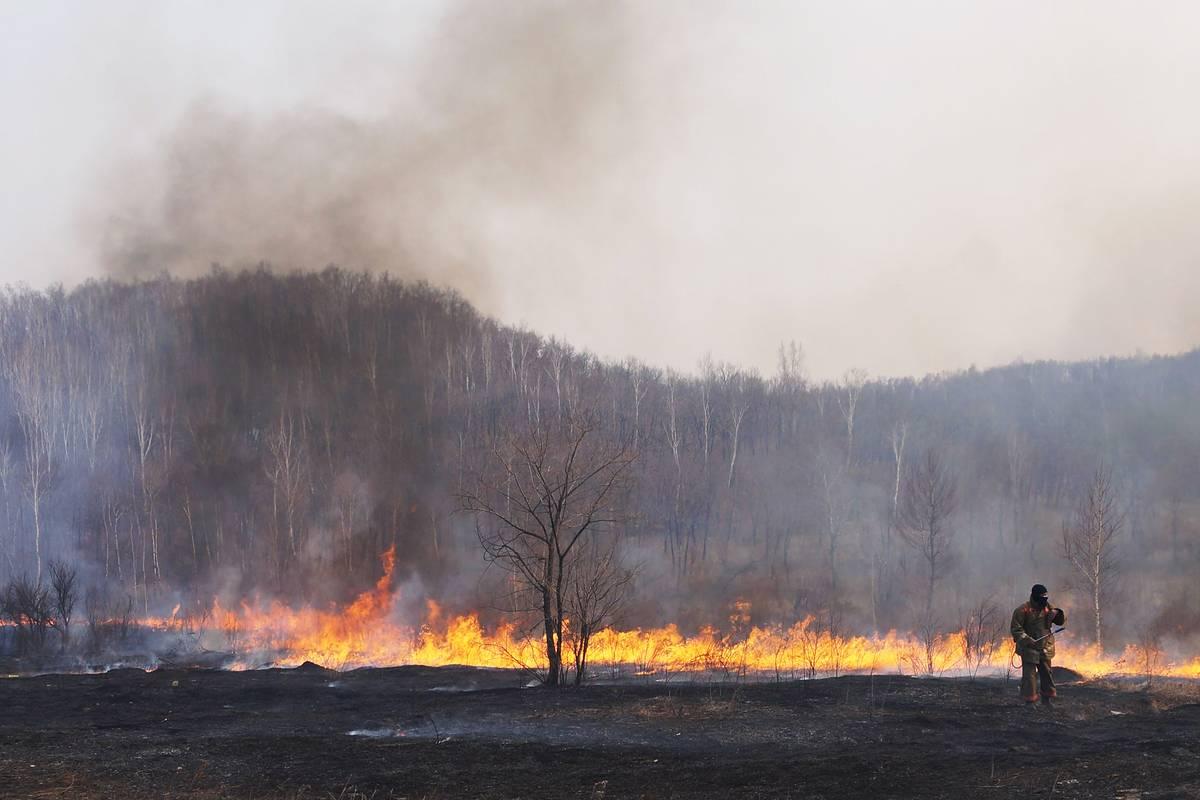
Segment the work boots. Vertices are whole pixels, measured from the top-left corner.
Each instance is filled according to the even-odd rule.
[[[1041,701],[1042,706],[1046,708],[1052,708],[1054,704],[1054,700],[1052,696],[1042,696]]]

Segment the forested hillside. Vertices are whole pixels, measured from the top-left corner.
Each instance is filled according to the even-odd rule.
[[[636,457],[621,533],[623,558],[640,568],[625,609],[626,623],[737,626],[818,614],[854,630],[913,628],[930,600],[948,625],[989,594],[1005,608],[1021,601],[1034,581],[1049,583],[1059,601],[1087,606],[1076,571],[1064,556],[1063,533],[1098,470],[1110,472],[1118,523],[1104,601],[1118,639],[1153,625],[1165,632],[1190,633],[1197,622],[1178,609],[1196,607],[1200,487],[1200,354],[1073,363],[1033,363],[919,379],[877,380],[852,372],[836,383],[811,383],[795,345],[781,347],[778,373],[766,376],[707,361],[684,375],[631,361],[611,363],[553,340],[482,317],[452,291],[330,268],[319,274],[214,271],[202,279],[88,283],[70,291],[9,289],[0,303],[0,576],[44,574],[50,558],[74,560],[88,589],[131,597],[147,611],[260,593],[313,604],[343,599],[379,577],[379,554],[395,543],[399,574],[412,591],[456,610],[488,607],[490,584],[474,526],[459,510],[461,489],[499,432],[556,425],[587,410],[598,420],[598,435],[627,443]],[[913,524],[903,519],[905,487],[931,463],[955,488],[933,582]]]

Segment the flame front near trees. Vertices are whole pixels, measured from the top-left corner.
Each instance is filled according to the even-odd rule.
[[[397,596],[391,586],[395,552],[383,555],[384,573],[373,588],[342,609],[325,611],[308,607],[296,609],[279,603],[242,603],[238,609],[226,608],[218,602],[198,617],[180,616],[178,605],[170,617],[142,620],[147,627],[195,631],[206,645],[231,650],[238,654],[237,668],[298,665],[309,661],[334,669],[407,664],[544,669],[545,657],[540,631],[520,632],[510,623],[488,632],[475,614],[447,616],[430,600],[423,624],[415,628],[394,621],[393,607]],[[604,630],[592,636],[589,653],[591,675],[701,673],[792,678],[853,673],[955,674],[978,670],[983,673],[1011,669],[1012,648],[1005,632],[994,648],[971,649],[963,632],[940,635],[930,641],[893,631],[883,636],[840,636],[826,629],[812,616],[788,626],[751,627],[742,634],[723,634],[711,628],[686,636],[673,624],[658,629]],[[1152,646],[1129,645],[1118,655],[1059,641],[1056,662],[1089,677],[1123,673],[1200,678],[1200,657],[1173,660]],[[738,604],[740,617],[746,617],[746,604]]]

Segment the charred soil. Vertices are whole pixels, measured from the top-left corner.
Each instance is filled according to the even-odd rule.
[[[1055,708],[1024,708],[1011,681],[857,676],[784,683],[629,682],[558,690],[524,687],[526,677],[511,671],[408,667],[336,673],[307,665],[298,669],[233,672],[194,670],[117,670],[97,675],[59,675],[0,679],[0,796],[30,798],[657,798],[758,797],[766,798],[933,797],[1200,798],[1200,704],[1183,694],[1174,697],[1102,684],[1065,685]]]

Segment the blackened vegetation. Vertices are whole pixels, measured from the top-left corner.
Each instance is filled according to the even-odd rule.
[[[379,553],[396,544],[399,580],[454,611],[498,606],[513,588],[485,566],[473,516],[457,512],[515,431],[546,437],[588,417],[596,446],[629,449],[618,510],[605,525],[620,544],[614,574],[640,563],[639,580],[622,590],[625,624],[729,625],[733,600],[748,601],[749,624],[815,616],[839,631],[954,628],[989,596],[1005,607],[1036,579],[1062,589],[1073,570],[1062,552],[1061,523],[1072,516],[1100,464],[1111,474],[1110,493],[1125,523],[1109,543],[1120,556],[1123,581],[1104,584],[1098,598],[1114,646],[1146,622],[1169,638],[1194,633],[1198,492],[1200,354],[1071,364],[1037,363],[923,379],[808,381],[798,348],[781,349],[779,373],[768,377],[706,359],[692,375],[601,359],[563,343],[481,317],[454,292],[334,269],[305,274],[215,271],[203,279],[89,283],[71,291],[10,289],[0,301],[0,573],[27,597],[23,641],[49,640],[38,592],[52,593],[51,558],[74,563],[87,628],[118,636],[132,614],[198,613],[218,594],[234,601],[257,592],[317,604],[344,599],[379,577]],[[946,499],[922,522],[916,513],[923,475],[929,500]],[[59,611],[66,640],[74,618]]]
[[[288,671],[221,672],[116,670],[102,675],[4,679],[0,686],[0,796],[98,798],[579,798],[824,797],[1183,798],[1200,793],[1200,748],[1195,733],[1200,717],[1195,691],[1174,696],[1084,685],[1064,686],[1058,708],[1021,708],[1011,682],[861,676],[788,683],[592,685],[568,693],[518,689],[519,672],[415,667],[335,673],[311,666]]]

